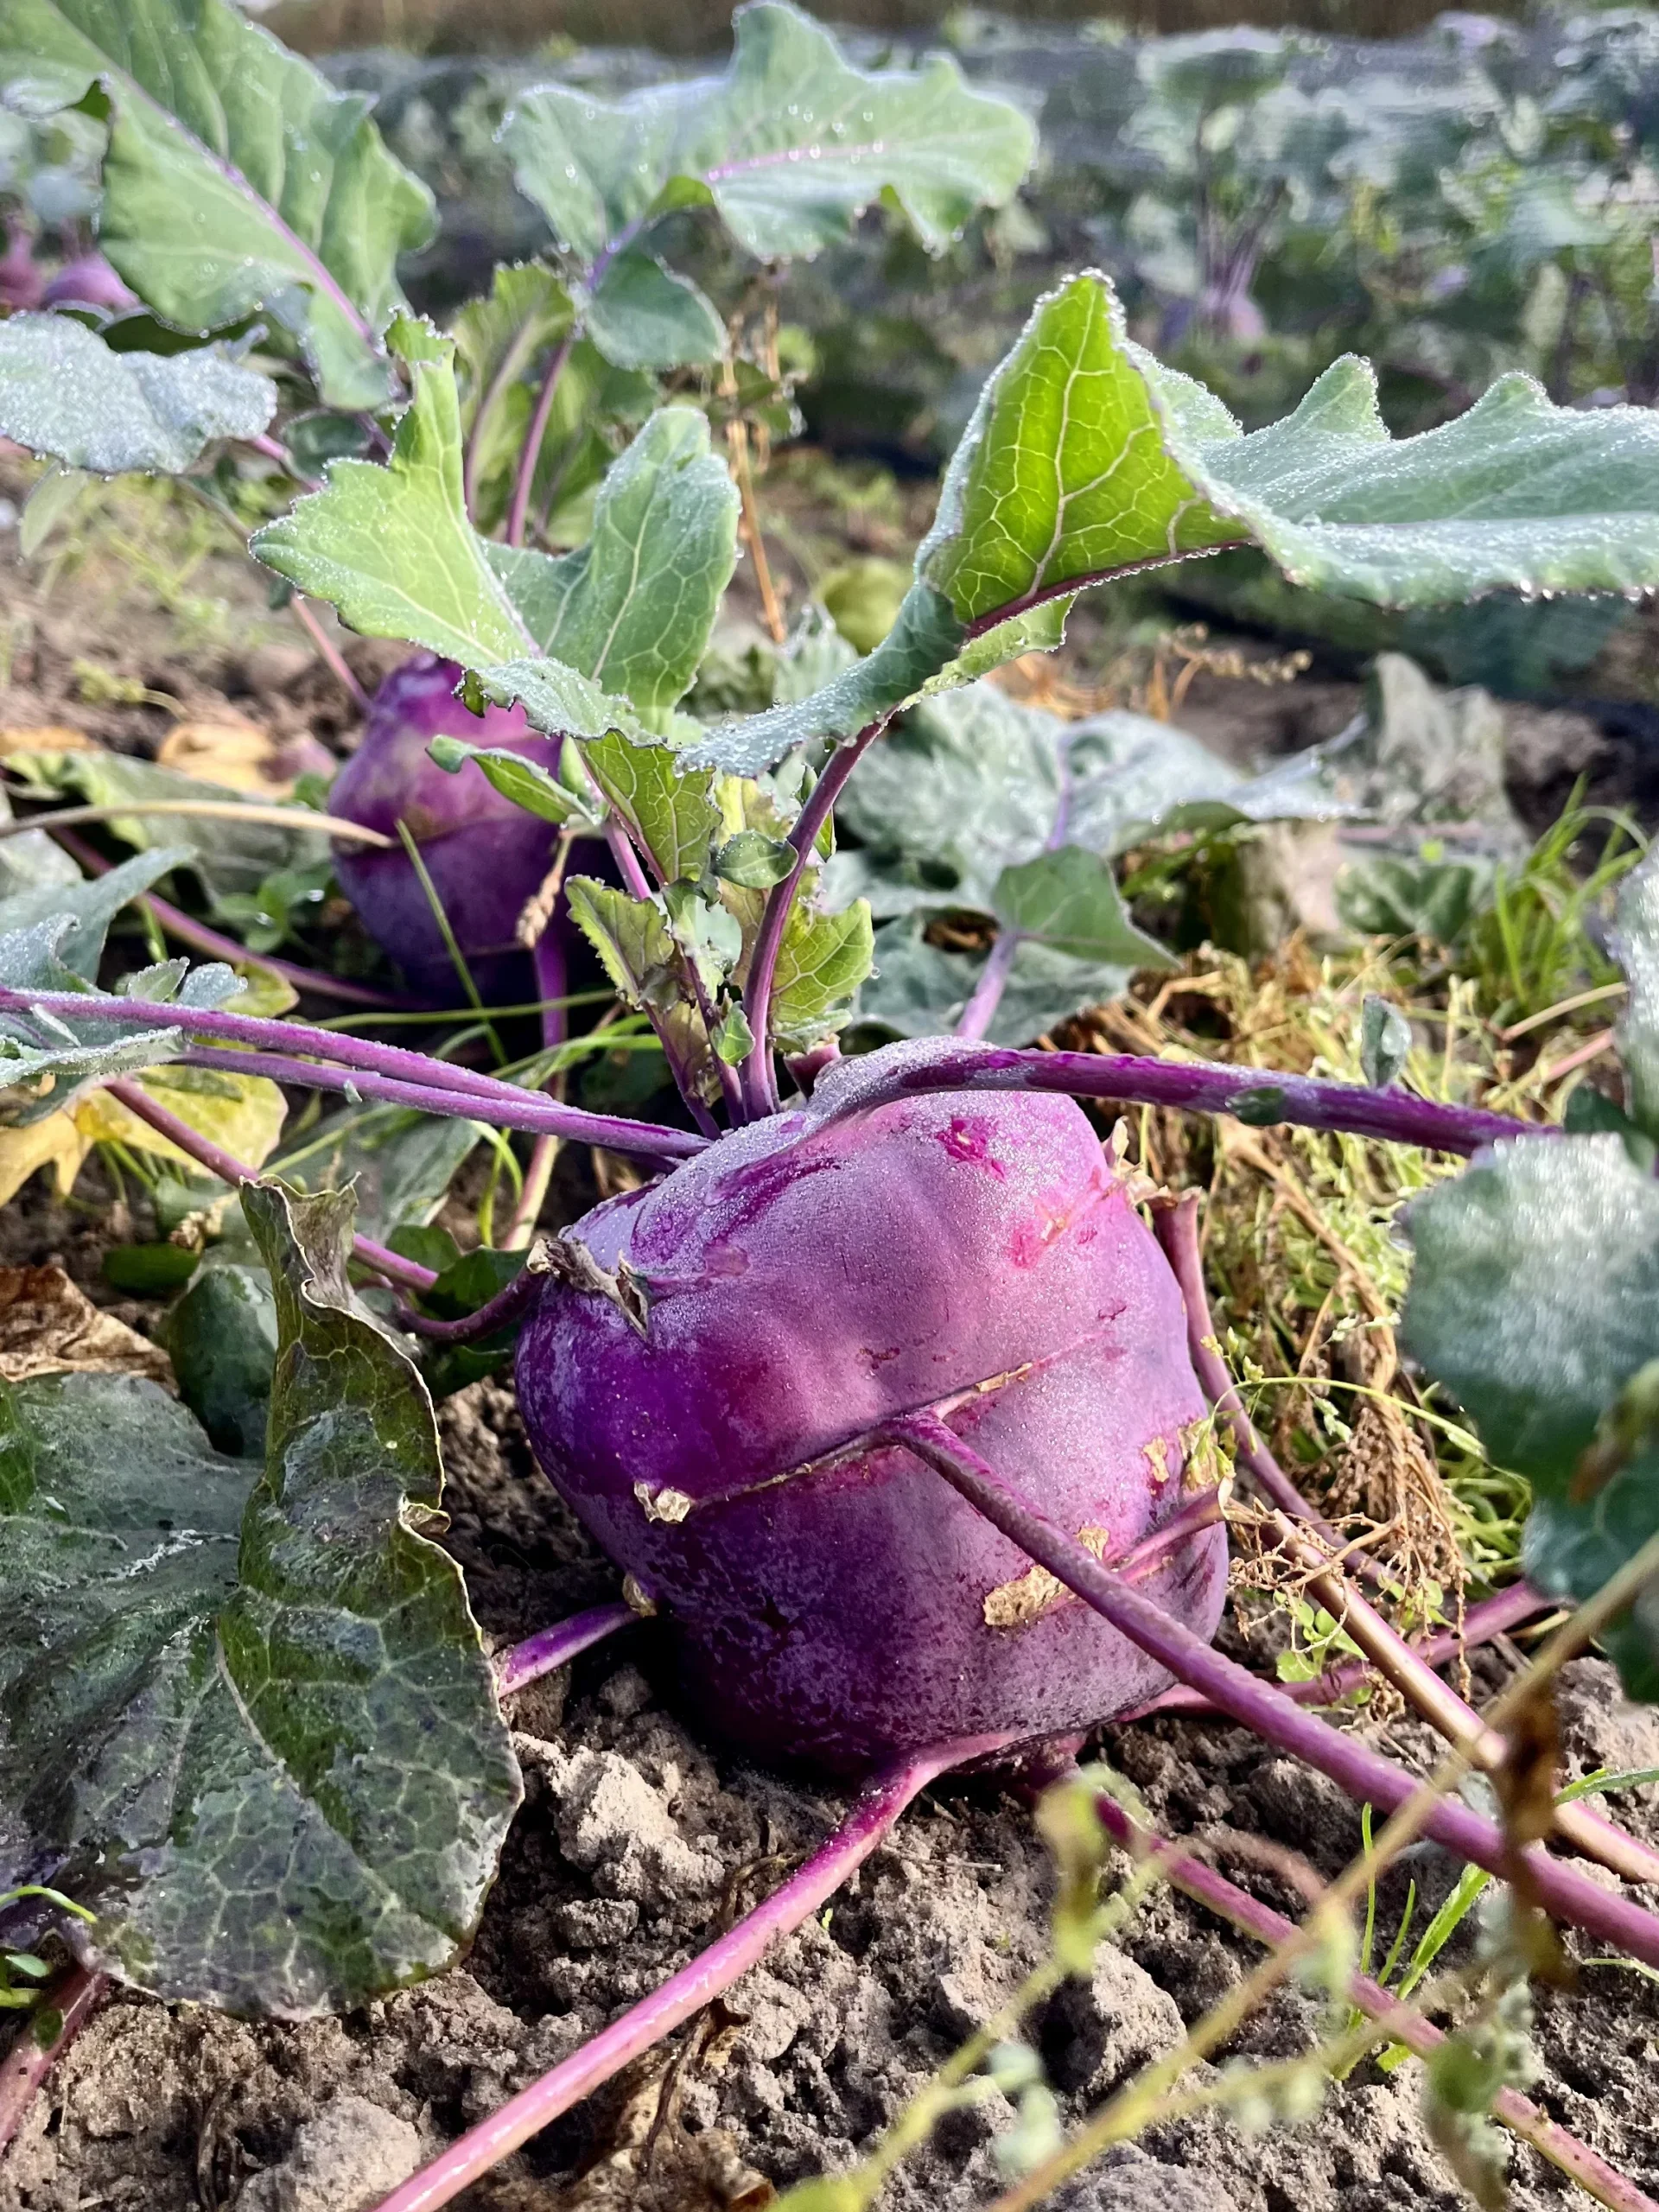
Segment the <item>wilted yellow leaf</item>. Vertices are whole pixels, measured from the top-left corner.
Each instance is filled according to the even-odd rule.
[[[93,741],[80,731],[71,727],[49,725],[31,727],[0,726],[0,758],[10,758],[16,754],[49,753],[99,749]]]
[[[59,1371],[135,1373],[175,1389],[170,1363],[165,1351],[123,1322],[95,1307],[57,1264],[29,1268],[0,1268],[0,1377],[12,1382]]]
[[[169,1065],[149,1070],[137,1081],[156,1101],[238,1160],[256,1168],[262,1166],[279,1138],[287,1105],[278,1085],[265,1078],[204,1068]],[[138,1150],[194,1166],[188,1156],[104,1090],[94,1090],[73,1109],[76,1130],[90,1141],[116,1141]]]
[[[0,1128],[0,1204],[8,1203],[32,1174],[43,1166],[54,1166],[60,1195],[71,1190],[92,1141],[80,1135],[72,1111],[66,1110],[22,1126]]]
[[[159,766],[226,787],[261,797],[284,798],[292,792],[293,778],[282,772],[276,742],[267,730],[250,721],[228,717],[219,721],[195,721],[178,723],[163,739],[156,757]]]

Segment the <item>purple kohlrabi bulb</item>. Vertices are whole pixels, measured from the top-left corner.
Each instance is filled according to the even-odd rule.
[[[547,874],[555,831],[499,793],[474,763],[450,775],[430,759],[427,748],[435,736],[449,734],[481,746],[505,747],[556,769],[560,743],[531,732],[521,709],[489,708],[480,720],[454,695],[463,672],[454,663],[423,653],[401,665],[381,683],[372,701],[360,745],[332,785],[329,810],[396,838],[400,818],[413,838],[474,979],[487,1001],[528,995],[529,966],[514,938],[519,916]],[[398,963],[416,992],[430,1000],[454,1001],[461,988],[430,902],[407,853],[341,843],[334,847],[335,874],[372,938]]]
[[[836,1107],[869,1060],[826,1068],[809,1105],[741,1128],[656,1184],[601,1205],[569,1232],[646,1303],[643,1337],[614,1300],[550,1281],[518,1344],[517,1392],[540,1464],[610,1555],[658,1600],[676,1632],[683,1692],[701,1719],[751,1752],[856,1771],[944,1738],[1001,1732],[1050,1738],[1127,1711],[1166,1684],[1162,1670],[1045,1573],[906,1449],[856,1440],[896,1414],[931,1406],[1018,1490],[1089,1548],[1110,1560],[1156,1529],[1217,1478],[1205,1405],[1190,1363],[1179,1285],[1084,1114],[1069,1099],[1027,1094],[936,1093],[864,1109]],[[1156,1603],[1207,1638],[1217,1627],[1225,1589],[1225,1531],[1212,1524],[1175,1543],[1141,1585]]]

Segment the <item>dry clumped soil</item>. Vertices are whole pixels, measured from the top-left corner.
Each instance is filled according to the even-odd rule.
[[[0,2171],[1,2212],[360,2212],[429,2155],[653,1987],[779,1880],[833,1824],[843,1801],[804,1780],[762,1775],[720,1758],[675,1713],[665,1645],[647,1624],[518,1695],[512,1714],[528,1792],[476,1943],[464,1967],[341,2020],[250,2024],[123,1995],[80,2037]],[[931,1789],[855,1881],[721,2001],[462,2200],[474,2212],[753,2212],[793,2179],[852,2162],[940,2063],[1045,1954],[1051,1880],[1027,1805],[986,1781]],[[1451,2212],[1465,2202],[1424,2133],[1416,2065],[1387,2078],[1365,2063],[1310,2124],[1254,2138],[1212,2114],[1172,2123],[1116,2152],[1053,2200],[1066,2212]],[[1106,1732],[1103,1746],[1169,1830],[1206,1835],[1229,1873],[1286,1912],[1299,1904],[1292,1876],[1261,1839],[1333,1875],[1360,1840],[1356,1808],[1338,1790],[1225,1724],[1167,1721]],[[487,1632],[505,1641],[613,1592],[614,1578],[535,1470],[507,1389],[486,1382],[442,1408],[454,1548]],[[1049,2005],[1032,2030],[1071,2122],[1181,2033],[1260,1954],[1167,1891]],[[1624,1969],[1590,1967],[1576,1990],[1541,1995],[1537,2100],[1649,2190],[1659,2190],[1659,1987]],[[887,2187],[890,2212],[969,2212],[997,2195],[995,2139],[1015,2115],[996,2094],[950,2116]],[[1592,1659],[1568,1669],[1560,1703],[1572,1770],[1659,1764],[1659,1719],[1621,1705],[1611,1669]],[[1318,2001],[1288,1987],[1246,2027],[1235,2052],[1288,2056],[1319,2032]],[[1377,1917],[1389,1939],[1413,1878],[1421,1926],[1456,1878],[1446,1853],[1421,1845],[1383,1885]],[[1516,2150],[1511,2199],[1520,2212],[1587,2202],[1524,2148]],[[1388,1748],[1421,1768],[1433,1756],[1427,1732],[1398,1719],[1382,1726]],[[1659,1791],[1624,1796],[1621,1816],[1659,1840]]]

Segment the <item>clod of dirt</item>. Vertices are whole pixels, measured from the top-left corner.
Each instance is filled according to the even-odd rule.
[[[363,2212],[413,2173],[422,2156],[421,2138],[414,2126],[359,2095],[339,2094],[297,2130],[292,2151],[280,2164],[251,2178],[237,2198],[237,2212]]]
[[[1210,2178],[1157,2163],[1128,2145],[1109,2154],[1100,2171],[1083,2176],[1053,2198],[1054,2212],[1235,2212],[1235,2198]]]

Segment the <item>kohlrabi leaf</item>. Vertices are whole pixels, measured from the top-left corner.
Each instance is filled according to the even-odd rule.
[[[0,900],[0,987],[23,992],[92,991],[110,922],[119,910],[187,855],[165,849],[130,860],[97,879],[69,885],[50,880]],[[136,1032],[100,1022],[78,1022],[29,1012],[0,1012],[0,1123],[14,1126],[41,1122],[58,1114],[87,1084],[130,1074],[171,1059],[183,1048],[180,1027],[167,1023]],[[209,988],[215,975],[237,983],[231,969],[219,968],[204,971]]]
[[[920,71],[860,72],[846,64],[830,35],[792,7],[766,0],[737,12],[734,58],[722,75],[646,89],[610,104],[576,88],[550,85],[526,94],[502,132],[521,189],[543,211],[563,246],[589,265],[665,207],[712,201],[741,245],[764,260],[811,254],[848,233],[857,213],[887,193],[896,200],[925,245],[941,251],[979,207],[1001,205],[1013,195],[1036,149],[1028,120],[1006,102],[968,89],[953,62],[938,57]]]
[[[276,409],[276,391],[269,379],[207,348],[172,356],[111,351],[97,334],[70,315],[22,314],[0,323],[0,433],[34,452],[104,476],[130,471],[177,474],[192,467],[209,442],[222,437],[251,437],[264,431]]]
[[[534,363],[567,337],[575,321],[575,305],[566,287],[551,269],[533,262],[496,267],[490,292],[467,302],[452,323],[461,427],[466,439],[465,475],[470,511],[483,523],[495,518],[480,514],[480,502],[515,470],[534,401],[526,378]]]
[[[658,372],[718,360],[725,345],[726,329],[711,303],[694,283],[667,269],[658,257],[635,246],[617,255],[606,268],[588,302],[585,321],[588,335],[606,359],[623,369]]]
[[[473,761],[496,791],[537,817],[560,826],[582,812],[578,795],[540,763],[504,748],[479,747],[445,733],[432,740],[427,749],[436,764],[449,772],[456,772]]]
[[[359,1230],[386,1242],[400,1227],[429,1223],[442,1205],[456,1172],[481,1138],[480,1125],[460,1117],[427,1116],[397,1108],[374,1105],[351,1108],[326,1120],[320,1128],[272,1162],[272,1173],[311,1192],[350,1190],[355,1197]]]
[[[167,1317],[165,1341],[182,1400],[203,1427],[213,1447],[233,1456],[264,1459],[278,1330],[276,1306],[266,1269],[209,1251]]]
[[[771,1040],[784,1052],[803,1052],[839,1030],[849,1019],[859,988],[871,971],[874,947],[869,906],[861,900],[835,914],[820,911],[809,899],[798,898],[791,908],[777,962],[770,1007]]]
[[[995,885],[992,906],[1001,931],[1077,961],[1131,969],[1173,966],[1166,950],[1134,926],[1124,907],[1109,863],[1077,845],[1065,845],[1003,870]]]
[[[654,414],[610,470],[596,501],[588,543],[556,560],[531,550],[490,545],[488,557],[509,590],[540,651],[645,711],[671,707],[691,684],[735,560],[738,496],[726,466],[710,449],[709,422],[700,410],[673,405]]]
[[[712,1046],[700,1011],[688,995],[685,980],[686,953],[659,899],[642,899],[592,878],[576,877],[567,880],[566,894],[570,918],[588,939],[620,997],[648,1014],[683,1096],[712,1097],[717,1087]]]
[[[469,512],[480,530],[493,531],[505,517],[538,394],[538,363],[543,356],[550,367],[555,347],[567,346],[538,449],[531,488],[531,512],[538,516],[550,506],[556,518],[592,490],[613,458],[606,428],[641,423],[657,402],[656,381],[647,374],[618,368],[584,338],[569,344],[576,307],[561,278],[542,264],[497,267],[491,293],[463,306],[453,322],[466,454],[464,480]]]
[[[652,416],[604,480],[588,543],[560,559],[483,540],[467,518],[453,345],[423,323],[400,317],[388,340],[409,365],[414,391],[386,467],[351,460],[333,463],[324,486],[254,537],[257,556],[311,595],[330,601],[355,630],[420,644],[473,670],[492,698],[521,702],[535,727],[586,737],[639,728],[633,710],[667,708],[690,683],[735,556],[736,492],[709,450],[707,419],[691,409],[667,408]]]
[[[855,1019],[903,1036],[937,1036],[955,1028],[982,976],[988,956],[950,950],[927,942],[921,917],[889,921],[874,935],[875,974],[860,993]],[[1143,961],[1137,957],[1128,964],[1080,959],[1030,938],[1016,945],[1013,964],[984,1037],[994,1045],[1027,1045],[1089,1006],[1107,1003],[1121,996]]]
[[[695,757],[752,774],[810,738],[849,738],[934,683],[958,681],[1030,645],[1026,621],[1088,583],[1242,543],[1261,544],[1293,582],[1401,609],[1460,602],[1493,590],[1607,591],[1659,583],[1659,418],[1644,408],[1560,409],[1527,377],[1504,377],[1465,416],[1429,433],[1395,442],[1381,422],[1371,371],[1352,358],[1333,365],[1285,421],[1246,436],[1214,395],[1131,344],[1109,280],[1086,272],[1039,302],[1017,344],[988,380],[944,477],[936,522],[916,554],[915,580],[888,640],[812,701],[717,728]]]
[[[393,388],[377,334],[400,300],[394,270],[398,255],[426,242],[434,226],[430,193],[386,151],[361,93],[336,94],[314,68],[221,0],[9,0],[0,14],[0,81],[6,106],[36,118],[78,105],[97,86],[112,108],[98,231],[101,250],[149,308],[179,328],[208,333],[264,313],[297,339],[330,403],[346,409],[378,408]]]
[[[325,486],[253,536],[251,547],[263,562],[311,596],[328,601],[359,632],[414,643],[480,671],[533,654],[536,643],[467,518],[462,485],[463,455],[453,343],[414,318],[401,315],[391,324],[387,342],[408,367],[411,400],[397,423],[392,455],[386,466],[349,458],[329,464]]]
[[[1622,1135],[1511,1141],[1413,1204],[1408,1221],[1415,1255],[1402,1338],[1430,1375],[1445,1383],[1474,1419],[1491,1458],[1530,1478],[1535,1496],[1526,1541],[1527,1571],[1537,1587],[1579,1601],[1590,1596],[1659,1529],[1659,1440],[1655,1428],[1656,1344],[1659,1343],[1659,1185],[1631,1159]],[[1631,1695],[1659,1700],[1659,1608],[1649,1592],[1608,1637]]]
[[[0,1683],[9,1724],[0,1752],[0,1880],[57,1878],[99,1913],[94,1941],[114,1973],[160,1995],[289,2017],[345,2009],[445,1968],[472,1936],[521,1786],[459,1569],[418,1528],[441,1499],[437,1437],[428,1394],[403,1351],[357,1305],[345,1281],[350,1198],[295,1198],[267,1187],[245,1192],[244,1208],[271,1271],[279,1338],[264,1466],[217,1454],[188,1412],[149,1382],[101,1374],[48,1378],[7,1394],[0,1433],[0,1588],[10,1632],[0,1643]]]
[[[864,759],[839,804],[838,817],[859,839],[861,850],[842,852],[830,866],[832,898],[845,886],[868,895],[878,916],[960,907],[994,914],[998,875],[1060,842],[1109,859],[1159,830],[1217,830],[1254,821],[1332,817],[1345,811],[1338,775],[1319,747],[1253,777],[1236,769],[1179,728],[1118,710],[1071,722],[983,682],[921,701]]]
[[[1412,1353],[1472,1414],[1491,1457],[1554,1494],[1565,1492],[1604,1413],[1659,1345],[1659,1185],[1632,1164],[1618,1135],[1511,1140],[1413,1203],[1406,1220],[1415,1257],[1402,1331]]]
[[[1630,1110],[1635,1122],[1649,1135],[1659,1140],[1659,861],[1650,856],[1624,879],[1620,889],[1609,948],[1627,980],[1629,992],[1619,1023],[1618,1039]]]
[[[669,747],[639,744],[614,735],[584,745],[582,756],[594,779],[652,858],[664,883],[701,876],[708,864],[714,839],[721,824],[721,810],[711,792],[712,775],[683,772],[676,753]]]

